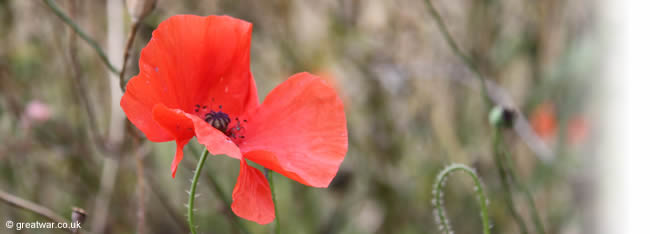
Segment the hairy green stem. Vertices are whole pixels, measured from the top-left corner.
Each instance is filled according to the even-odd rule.
[[[213,187],[216,193],[217,198],[221,200],[227,208],[232,202],[229,197],[225,191],[218,182],[217,178],[215,177],[216,173],[212,173],[209,166],[204,169],[208,175],[208,179],[210,183]],[[225,212],[227,212],[227,218],[231,220],[231,222],[236,224],[238,228],[238,233],[250,234],[250,233],[240,218],[236,217],[232,211],[229,209]],[[199,153],[197,148],[192,145],[189,147],[196,159],[199,160]]]
[[[264,168],[265,173],[269,182],[272,195],[272,199],[274,204],[275,220],[275,234],[280,234],[280,221],[278,211],[278,206],[275,193],[275,188],[273,180],[273,173],[270,169]]]
[[[443,187],[448,176],[455,171],[461,171],[471,176],[475,184],[475,191],[479,201],[483,233],[486,234],[490,234],[490,227],[487,209],[488,201],[484,191],[483,186],[476,172],[472,169],[462,164],[451,164],[442,170],[438,175],[435,183],[433,192],[434,198],[433,203],[435,207],[439,223],[443,232],[448,234],[452,233],[450,225],[445,213],[443,205]]]
[[[111,64],[108,58],[101,48],[98,43],[94,40],[86,33],[68,16],[59,8],[53,0],[43,0],[48,7],[65,23],[71,27],[74,31],[77,34],[93,48],[100,57],[103,63],[108,67],[110,71],[116,75],[119,75],[120,71],[115,67]]]
[[[494,159],[497,165],[499,176],[501,183],[504,188],[505,192],[504,194],[506,201],[507,206],[509,211],[519,227],[522,234],[527,234],[528,230],[525,223],[523,219],[516,210],[514,202],[512,196],[512,190],[505,165],[504,166],[503,152],[506,150],[503,148],[503,144],[502,129],[499,127],[495,127],[495,136],[493,137],[493,141]]]
[[[189,194],[189,196],[187,208],[187,216],[190,230],[192,234],[196,234],[196,233],[193,216],[194,210],[193,211],[196,190],[196,186],[197,186],[200,175],[200,174],[205,163],[205,161],[208,155],[208,151],[206,147],[203,152],[199,160],[193,177]]]

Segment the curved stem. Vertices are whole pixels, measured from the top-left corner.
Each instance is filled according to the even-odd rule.
[[[270,185],[272,195],[272,199],[274,204],[275,220],[276,224],[275,225],[275,234],[280,234],[280,222],[277,205],[278,206],[276,198],[275,189],[273,179],[273,172],[265,167],[265,172]]]
[[[75,33],[76,33],[93,48],[100,57],[102,61],[109,69],[113,73],[117,75],[120,73],[117,68],[113,66],[110,62],[108,58],[101,48],[98,43],[94,40],[87,34],[68,16],[59,8],[53,0],[43,0],[50,9],[63,21],[73,29]]]
[[[194,204],[196,189],[200,175],[202,169],[205,163],[205,161],[208,155],[208,151],[206,147],[203,152],[198,162],[192,181],[190,190],[189,195],[187,210],[187,216],[190,230],[192,234],[196,234],[196,232],[193,217],[194,209]]]
[[[455,171],[461,171],[471,176],[475,184],[475,191],[479,199],[480,211],[483,233],[486,234],[490,234],[490,227],[487,209],[487,204],[488,202],[481,182],[476,172],[472,169],[462,164],[451,164],[441,171],[438,175],[435,183],[433,192],[434,198],[433,202],[438,216],[439,223],[443,232],[448,234],[452,233],[450,225],[445,213],[443,205],[443,193],[442,189],[448,176]]]

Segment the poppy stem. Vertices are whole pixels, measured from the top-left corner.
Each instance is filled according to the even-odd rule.
[[[275,190],[273,179],[273,172],[270,170],[264,167],[264,171],[266,175],[270,185],[274,206],[275,218],[275,222],[276,222],[274,230],[275,230],[275,234],[279,234],[280,232],[280,221],[278,211]]]
[[[199,160],[193,177],[189,194],[187,209],[187,216],[190,230],[192,234],[196,234],[193,216],[194,210],[194,204],[196,189],[200,175],[202,169],[205,163],[206,159],[208,155],[208,151],[206,147],[201,155]]]
[[[222,188],[215,176],[217,174],[211,172],[211,168],[207,165],[205,169],[208,176],[209,184],[211,184],[215,191],[215,196],[223,202],[226,207],[232,202],[226,192]],[[231,220],[231,222],[235,224],[239,229],[238,233],[250,234],[250,233],[240,218],[236,217],[232,210],[228,210],[227,214],[227,218]],[[193,144],[192,147],[189,147],[192,153],[197,160],[199,159],[199,155],[198,150]],[[186,165],[188,164],[183,164]]]

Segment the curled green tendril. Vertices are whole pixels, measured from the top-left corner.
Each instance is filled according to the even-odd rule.
[[[433,194],[434,198],[433,200],[434,210],[437,215],[437,220],[443,232],[443,233],[450,234],[454,232],[452,231],[442,203],[443,194],[442,190],[446,179],[452,172],[461,171],[471,176],[475,184],[475,192],[479,200],[480,210],[480,214],[482,222],[483,232],[485,234],[490,234],[490,227],[487,210],[487,205],[488,201],[483,189],[483,186],[476,172],[472,169],[462,164],[458,164],[454,163],[443,169],[438,175],[434,185]]]

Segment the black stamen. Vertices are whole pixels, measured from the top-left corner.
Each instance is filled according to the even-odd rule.
[[[220,111],[219,112],[211,111],[210,113],[206,114],[204,120],[212,126],[217,129],[223,132],[224,133],[226,133],[230,120],[229,116],[225,113]]]

